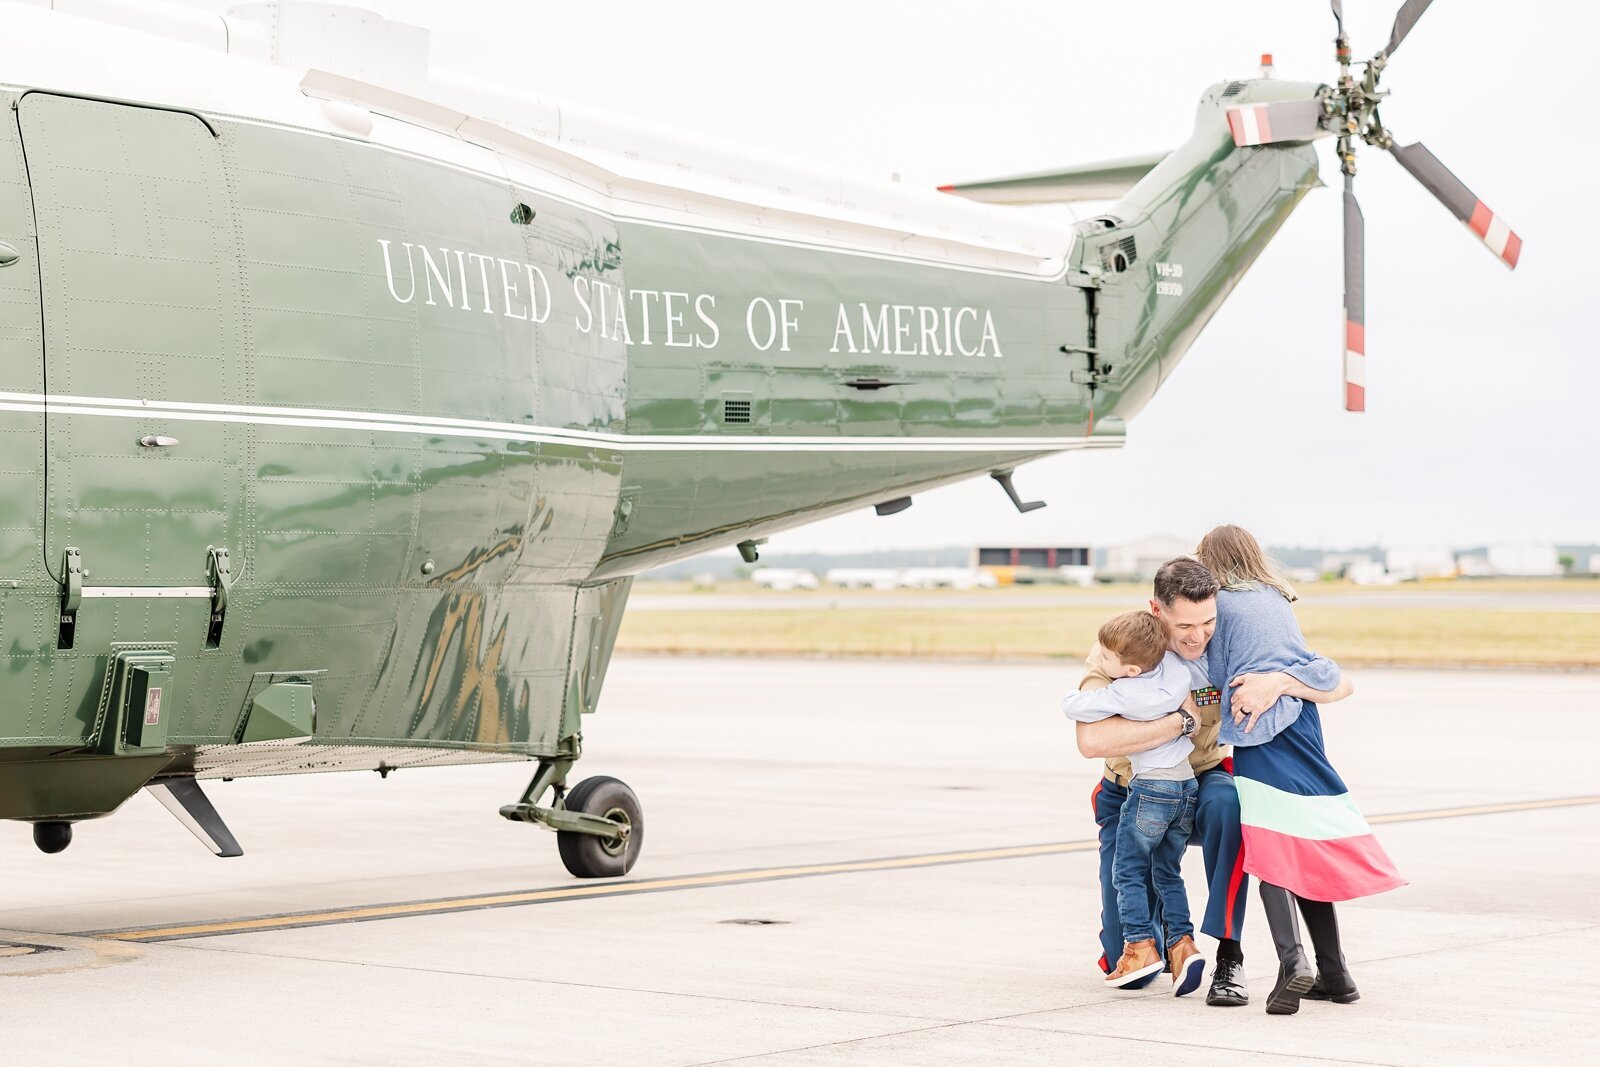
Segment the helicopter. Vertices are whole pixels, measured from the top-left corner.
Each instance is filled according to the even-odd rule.
[[[143,788],[220,857],[243,852],[201,783],[233,777],[522,761],[537,765],[526,791],[499,814],[555,831],[562,863],[578,878],[626,875],[643,849],[644,809],[628,785],[603,775],[570,784],[636,574],[729,545],[753,563],[770,535],[867,506],[891,515],[931,488],[988,475],[1019,511],[1036,510],[1012,479],[1030,459],[1114,447],[1319,176],[1315,142],[1333,140],[1344,179],[1344,406],[1365,409],[1364,221],[1353,189],[1358,146],[1385,150],[1512,269],[1522,241],[1421,144],[1401,145],[1379,118],[1382,73],[1429,3],[1406,1],[1383,50],[1356,64],[1337,1],[1334,82],[1281,81],[1271,71],[1204,90],[1189,140],[1167,152],[924,190],[784,163],[529,95],[433,75],[425,31],[354,8],[293,1],[242,4],[223,17],[153,2],[40,6],[0,0],[0,346],[1,627],[8,663],[0,689],[0,818],[29,822],[42,851],[67,848],[75,822],[106,816]],[[1105,212],[1068,226],[1006,205],[1111,201]]]

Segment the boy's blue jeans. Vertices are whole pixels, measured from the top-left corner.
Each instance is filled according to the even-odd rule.
[[[1194,779],[1177,781],[1136,778],[1132,781],[1119,819],[1113,875],[1124,942],[1157,939],[1147,886],[1153,883],[1159,902],[1166,932],[1162,951],[1183,936],[1193,936],[1186,891],[1179,866],[1194,824],[1199,786]]]
[[[1240,814],[1237,790],[1230,772],[1220,765],[1200,773],[1194,828],[1189,845],[1201,849],[1209,892],[1200,931],[1218,939],[1240,939],[1251,879],[1242,870]],[[1103,777],[1096,782],[1091,794],[1091,805],[1098,829],[1101,902],[1101,941],[1103,952],[1097,964],[1102,972],[1109,973],[1124,949],[1117,894],[1113,879],[1116,839],[1128,787]],[[1163,923],[1153,900],[1153,888],[1147,887],[1157,927]]]

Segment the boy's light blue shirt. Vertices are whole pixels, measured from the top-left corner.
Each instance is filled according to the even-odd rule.
[[[1155,671],[1129,678],[1114,679],[1108,687],[1070,693],[1062,701],[1063,712],[1074,721],[1095,722],[1117,716],[1136,721],[1153,721],[1177,710],[1189,694],[1194,680],[1189,662],[1168,650]],[[1151,770],[1168,769],[1185,765],[1194,746],[1189,738],[1181,736],[1154,748],[1129,755],[1134,777]]]

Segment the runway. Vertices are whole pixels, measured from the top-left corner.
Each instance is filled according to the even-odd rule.
[[[774,593],[709,592],[693,593],[660,593],[643,586],[630,600],[629,611],[712,611],[721,612],[817,610],[1014,610],[1020,608],[1102,607],[1112,609],[1140,606],[1142,592],[1060,591],[1030,587],[960,592],[933,590],[907,591],[845,590],[827,589]],[[1313,590],[1306,595],[1306,604],[1363,610],[1408,608],[1467,611],[1589,613],[1600,612],[1599,586],[1555,592],[1487,589]]]
[[[241,859],[209,857],[151,798],[140,795],[109,819],[81,825],[75,845],[59,857],[37,854],[20,824],[0,839],[0,990],[8,1007],[7,1050],[16,1062],[103,1059],[139,1064],[213,1055],[248,1063],[988,1064],[1169,1056],[1191,1063],[1586,1063],[1600,1034],[1592,1012],[1600,934],[1593,824],[1600,808],[1594,673],[1360,671],[1356,698],[1326,711],[1330,751],[1411,886],[1342,908],[1347,950],[1364,997],[1357,1005],[1306,1004],[1296,1018],[1267,1018],[1259,1007],[1275,965],[1258,905],[1243,934],[1255,1005],[1230,1011],[1154,993],[1118,994],[1099,985],[1090,762],[1078,757],[1055,702],[1077,672],[1061,665],[622,657],[586,730],[585,774],[615,774],[639,791],[647,816],[644,860],[623,883],[580,883],[564,875],[550,834],[497,817],[532,768],[516,765],[232,781],[209,790],[247,851]],[[1192,850],[1191,899],[1202,901],[1198,850]]]

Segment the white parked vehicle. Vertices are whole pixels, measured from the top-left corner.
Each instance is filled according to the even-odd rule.
[[[899,571],[886,568],[832,568],[826,572],[825,579],[829,585],[850,589],[866,589],[891,590],[899,587]]]
[[[1367,561],[1348,565],[1344,577],[1355,585],[1394,585],[1407,578],[1415,578],[1414,574],[1410,575],[1388,571],[1383,563],[1375,561]]]
[[[1056,568],[1064,584],[1082,587],[1092,587],[1095,583],[1095,568],[1087,565],[1063,565]]]
[[[803,569],[769,568],[756,568],[750,575],[752,581],[759,586],[777,591],[814,590],[819,588],[819,581],[813,572]]]
[[[903,588],[928,589],[945,588],[959,590],[998,587],[998,579],[990,572],[976,568],[942,567],[924,567],[920,568],[908,568],[900,572],[899,585]]]

